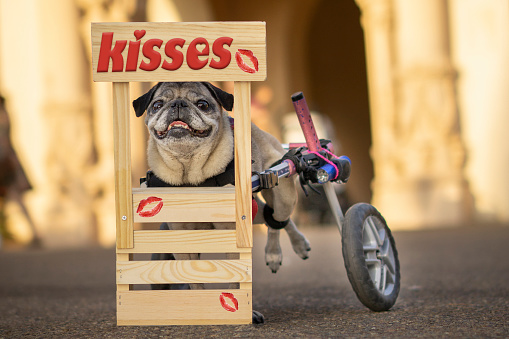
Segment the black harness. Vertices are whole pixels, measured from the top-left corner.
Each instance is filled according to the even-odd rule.
[[[197,185],[187,184],[177,185],[173,185],[166,182],[157,176],[150,170],[147,172],[146,177],[141,179],[141,183],[145,182],[147,185],[147,187],[218,187],[225,186],[229,184],[235,185],[235,172],[234,159],[226,167],[225,171],[215,176],[211,177],[207,179],[203,182]]]

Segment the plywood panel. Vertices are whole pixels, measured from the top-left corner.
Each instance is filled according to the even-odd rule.
[[[174,230],[152,231],[148,230],[146,231],[134,231],[134,248],[130,249],[117,249],[117,253],[240,253],[251,253],[251,248],[238,248],[236,241],[236,230],[194,230],[188,231],[182,230]]]
[[[252,265],[251,260],[169,260],[167,261],[129,261],[117,262],[117,284],[153,284],[176,283],[219,283],[252,282]]]
[[[174,291],[167,290],[163,291],[117,291],[117,325],[184,325],[191,324],[195,325],[218,324],[248,324],[252,322],[252,294],[250,290],[184,290]],[[233,300],[236,299],[237,307]],[[232,293],[230,295],[222,293]]]
[[[226,22],[174,23],[170,22],[160,23],[138,22],[140,23],[92,23],[92,54],[93,76],[94,81],[128,82],[135,81],[264,81],[266,77],[266,30],[264,22]],[[196,48],[190,47],[193,41],[198,38],[203,38],[209,48],[208,55],[198,56],[199,63],[204,62],[204,67],[192,69],[188,60],[193,60],[193,51],[204,52],[205,44],[198,44]],[[107,71],[102,72],[99,63],[102,42],[103,54],[101,59],[107,61]],[[216,62],[228,61],[228,65],[223,70],[216,64],[215,68],[210,66],[213,59]],[[170,41],[176,38],[185,41],[181,47],[172,48]],[[216,48],[213,43],[219,38],[231,38],[231,45],[225,45],[219,40]],[[237,52],[239,57],[250,71],[243,70],[237,61]],[[182,65],[176,69],[170,70],[176,66],[178,57],[182,57]],[[252,61],[245,51],[251,51],[256,60]],[[114,33],[110,41],[102,33]],[[163,68],[165,62],[173,64],[169,67]],[[118,71],[113,71],[114,62],[116,58],[115,65]],[[142,62],[146,65],[141,70]],[[113,54],[113,58],[108,57]]]
[[[135,222],[235,222],[235,187],[203,188],[192,188],[141,188],[133,189],[133,213]]]

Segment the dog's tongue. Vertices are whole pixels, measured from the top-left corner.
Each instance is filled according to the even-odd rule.
[[[184,123],[186,122],[180,121],[176,121],[172,122],[169,126],[169,128],[176,127],[180,127],[188,129],[189,128],[188,124]]]

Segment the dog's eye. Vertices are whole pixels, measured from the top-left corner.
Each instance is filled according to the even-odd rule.
[[[197,107],[203,111],[206,111],[209,107],[209,103],[207,101],[203,100],[199,100],[197,103]]]
[[[159,100],[155,102],[154,103],[152,107],[152,112],[154,112],[154,113],[160,110],[163,106],[163,102],[160,100]]]

